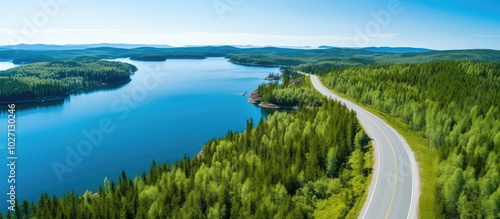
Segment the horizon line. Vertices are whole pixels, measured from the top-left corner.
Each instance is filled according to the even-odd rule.
[[[432,51],[439,51],[462,50],[489,50],[500,51],[499,49],[483,48],[458,48],[440,49],[436,49],[424,47],[402,46],[385,46],[375,45],[364,47],[347,47],[324,45],[317,46],[301,45],[278,46],[274,45],[245,45],[223,44],[213,44],[193,45],[189,45],[175,46],[167,44],[155,44],[133,43],[114,43],[105,42],[101,43],[94,43],[72,44],[74,43],[66,44],[52,44],[40,43],[28,44],[24,43],[18,44],[0,45],[0,47],[32,46],[58,46],[62,47],[69,46],[81,46],[104,45],[108,44],[112,45],[135,46],[139,46],[141,47],[125,48],[130,49],[145,47],[161,48],[162,47],[178,48],[199,47],[222,47],[226,46],[238,48],[238,47],[259,48],[266,48],[270,47],[277,48],[302,49],[327,49],[331,48],[348,49],[356,49],[379,48],[399,48],[418,49],[422,49]]]

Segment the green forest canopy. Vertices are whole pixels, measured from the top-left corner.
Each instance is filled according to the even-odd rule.
[[[94,60],[99,59],[128,58],[140,60],[149,60],[153,59],[156,61],[166,59],[200,59],[210,57],[225,57],[234,63],[250,65],[271,66],[293,66],[315,64],[313,65],[358,66],[384,64],[420,63],[440,61],[463,60],[486,61],[500,61],[500,51],[494,50],[462,50],[434,51],[422,50],[418,52],[404,53],[406,52],[384,52],[384,49],[342,48],[327,47],[319,49],[297,49],[272,47],[256,48],[240,48],[229,46],[202,46],[196,47],[162,48],[144,47],[132,49],[126,49],[107,47],[93,48],[77,50],[57,50],[41,51],[19,50],[6,50],[0,51],[0,59],[13,60],[14,63],[26,64],[27,63],[56,61],[69,60],[81,60],[81,56]],[[392,51],[400,51],[395,48]]]
[[[131,179],[123,171],[116,183],[105,179],[104,184],[96,193],[88,191],[81,196],[71,192],[60,198],[46,194],[42,194],[37,204],[23,201],[16,212],[20,218],[204,218],[308,218],[314,217],[325,218],[354,216],[358,213],[361,199],[368,186],[372,163],[372,150],[367,137],[358,123],[355,112],[349,110],[339,102],[323,99],[323,106],[318,108],[304,108],[291,112],[277,112],[269,117],[267,121],[261,121],[255,128],[252,120],[248,121],[246,131],[239,133],[228,132],[227,137],[212,140],[203,147],[202,155],[191,159],[186,157],[170,165],[153,163],[148,173]]]
[[[295,107],[299,105],[308,106],[312,106],[317,105],[319,100],[321,97],[319,93],[315,91],[310,82],[308,77],[297,73],[297,72],[288,68],[284,68],[282,71],[282,80],[280,84],[273,82],[265,84],[260,85],[257,89],[257,93],[261,94],[262,101],[278,105],[284,107]]]
[[[490,50],[465,50],[394,54],[353,49],[334,48],[315,50],[301,50],[266,47],[247,49],[223,46],[214,47],[172,48],[168,49],[148,48],[126,49],[104,48],[64,51],[0,51],[0,58],[38,62],[54,60],[88,60],[155,55],[179,57],[192,55],[199,58],[223,56],[238,64],[294,66],[303,71],[322,74],[327,85],[364,103],[398,118],[414,130],[427,138],[430,146],[438,149],[441,164],[437,174],[439,178],[436,196],[443,217],[486,218],[500,217],[500,177],[498,173],[500,160],[500,64],[470,61],[500,61],[500,51]],[[203,215],[209,217],[221,215],[236,217],[245,213],[282,216],[287,212],[292,215],[324,216],[323,212],[328,211],[341,216],[356,214],[352,207],[360,198],[360,194],[367,187],[366,177],[371,166],[368,147],[364,146],[353,149],[327,149],[328,145],[312,146],[311,139],[321,138],[319,129],[333,124],[322,124],[324,118],[335,117],[340,112],[324,112],[324,109],[335,109],[334,104],[330,103],[326,106],[290,113],[279,113],[255,128],[248,127],[245,133],[236,134],[230,132],[226,138],[212,141],[205,148],[203,157],[178,161],[171,166],[167,164],[153,165],[149,173],[131,180],[123,173],[117,184],[107,182],[96,196],[89,192],[82,196],[71,193],[60,199],[42,195],[38,204],[23,203],[21,214],[43,218],[48,215],[52,217],[96,215],[106,217],[147,215],[155,217],[168,216]],[[3,101],[10,89],[19,87],[15,98],[36,98],[70,91],[72,86],[79,88],[100,85],[105,74],[98,74],[100,79],[92,80],[71,76],[67,79],[20,75],[20,77],[5,76],[5,71],[0,73],[0,96]],[[287,81],[281,85],[261,86],[263,99],[285,105],[309,105],[318,100],[310,87]],[[285,206],[277,202],[273,192],[284,191],[270,180],[259,185],[257,165],[251,166],[251,171],[243,168],[250,166],[239,158],[241,154],[259,158],[260,168],[268,170],[282,164],[270,161],[282,159],[270,152],[278,147],[288,148],[289,152],[285,157],[295,170],[286,171],[272,179],[279,179],[286,192]],[[290,177],[310,174],[304,161],[310,161],[310,150],[322,150],[327,155],[317,156],[318,162],[317,173],[307,177],[291,190],[287,181]],[[307,125],[307,121],[311,122],[310,128],[316,137],[295,133],[293,124]],[[196,175],[204,164],[207,172],[203,175],[207,182],[196,188]],[[247,194],[269,198],[259,199],[252,196],[242,201],[243,188],[251,188]],[[354,142],[364,142],[365,135],[357,128]],[[318,198],[317,188],[326,188],[327,198]],[[333,131],[345,130],[352,126],[338,120],[340,125]],[[328,168],[331,163],[342,164],[334,170],[339,174],[332,175]],[[306,152],[300,161],[296,160],[299,153],[292,153],[289,148]],[[244,178],[234,178],[241,172],[254,174]],[[267,209],[259,208],[261,202],[275,206]],[[141,194],[147,194],[149,201],[142,204]],[[130,75],[129,67],[135,72],[135,66],[121,68]],[[285,141],[287,135],[296,141],[289,144]],[[227,168],[232,177],[222,178]],[[444,60],[463,60],[456,62],[434,62]],[[170,189],[175,195],[167,194],[164,189]],[[342,148],[346,144],[339,144],[332,148]],[[40,75],[55,75],[43,71]],[[259,127],[267,135],[260,135]],[[179,179],[185,179],[184,184],[178,183]],[[191,195],[193,189],[200,193]],[[336,160],[342,154],[344,160]],[[233,166],[233,162],[239,165],[239,169]],[[76,63],[64,61],[54,63]],[[284,170],[290,166],[279,166]],[[273,136],[273,126],[277,135]]]
[[[134,66],[126,63],[107,61],[83,61],[79,62],[71,61],[56,61],[54,62],[44,62],[21,66],[3,71],[0,71],[0,101],[27,101],[47,98],[56,96],[65,95],[69,92],[76,91],[86,88],[92,88],[107,84],[124,83],[130,81],[130,76],[138,69]]]
[[[500,218],[500,63],[463,62],[442,62],[411,65],[407,64],[397,65],[322,69],[320,72],[329,72],[322,80],[335,90],[353,97],[363,103],[396,117],[427,138],[430,146],[438,149],[440,158],[436,196],[441,206],[436,206],[442,214],[443,218]],[[302,70],[311,70],[311,66]]]

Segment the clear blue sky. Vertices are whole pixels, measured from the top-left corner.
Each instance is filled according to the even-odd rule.
[[[235,45],[316,46],[323,45],[353,47],[378,46],[399,46],[422,47],[437,49],[468,49],[477,48],[500,49],[500,0],[457,0],[453,1],[409,0],[286,0],[148,0],[144,1],[108,0],[0,0],[0,45],[9,45],[22,43],[33,44],[39,43],[52,44],[124,43],[141,44],[166,44],[175,46],[194,45]]]

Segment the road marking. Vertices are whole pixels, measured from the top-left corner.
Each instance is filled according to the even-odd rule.
[[[396,153],[393,145],[390,138],[389,138],[387,134],[377,123],[368,116],[366,116],[370,114],[368,111],[365,113],[360,110],[358,113],[363,115],[369,120],[376,125],[388,141],[392,151],[395,164],[395,172],[394,185],[390,203],[385,218],[386,219],[388,218],[392,209],[393,204],[397,187],[398,169],[398,165]],[[331,97],[336,95],[327,88],[320,82],[318,77],[314,77],[316,83],[317,82],[324,92],[325,91],[328,95],[325,96],[332,98],[330,99],[335,99]],[[340,101],[343,100],[345,105],[346,103],[351,101],[349,101],[339,97],[334,98]],[[373,192],[375,192],[378,181],[379,174],[377,174],[375,185]],[[369,201],[368,205],[369,207],[373,198],[373,194]],[[367,212],[366,210],[362,218],[365,218]],[[353,103],[352,104],[354,106],[358,106]],[[378,162],[378,166],[380,166],[380,162]],[[411,206],[410,205],[410,209],[409,212],[411,210]],[[400,137],[396,135],[398,138]],[[413,194],[413,190],[412,188],[412,192]],[[361,107],[358,108],[362,109]],[[368,206],[367,209],[369,208]]]
[[[388,136],[386,132],[373,120],[368,116],[366,115],[369,115],[369,112],[365,113],[360,111],[359,113],[362,114],[376,126],[377,126],[382,133],[388,141],[392,151],[395,164],[395,170],[394,185],[390,203],[389,202],[389,207],[386,214],[385,219],[387,219],[388,218],[391,211],[397,187],[398,169],[398,164],[396,155],[395,150],[390,138]],[[366,216],[366,211],[365,214]]]
[[[345,100],[344,99],[340,97],[335,95],[327,88],[320,82],[318,77],[314,77],[311,75],[307,74],[305,74],[309,76],[309,78],[313,78],[314,82],[327,94],[326,96],[330,98],[339,101]],[[373,190],[373,192],[371,196],[367,206],[368,206],[363,215],[362,218],[366,218],[366,215],[373,199],[375,191],[376,191],[378,184],[378,180],[380,176],[380,166],[381,164],[380,159],[378,159],[377,166],[376,174],[375,179]],[[380,148],[381,147],[377,147],[377,150],[379,154],[379,157],[381,153]],[[375,134],[370,126],[369,128],[374,135],[376,135]],[[359,114],[363,114],[366,118],[366,114],[365,116],[362,112]],[[314,87],[315,83],[313,83]],[[378,141],[377,143],[374,144],[378,144]],[[344,104],[346,104],[345,101]]]
[[[388,210],[385,219],[387,219],[388,218],[391,211],[395,195],[397,186],[398,170],[398,164],[395,151],[392,143],[385,132],[379,125],[375,123],[376,126],[380,128],[385,137],[389,140],[389,143],[391,147],[393,154],[395,165],[395,173],[394,186],[392,195]],[[370,117],[369,119],[371,120]]]
[[[412,179],[410,201],[407,217],[405,218],[409,219],[411,214],[413,205],[414,189],[415,184],[414,183],[413,178],[415,169],[413,168],[417,165],[416,161],[412,162],[415,159],[411,157],[413,156],[412,155],[409,150],[409,145],[403,137],[392,127],[386,123],[381,119],[379,117],[375,116],[376,119],[383,123],[387,124],[387,128],[397,137],[402,144],[403,147],[408,157],[408,160],[410,164],[410,168]],[[393,195],[391,199],[391,203],[390,205],[392,209],[392,205],[396,188],[397,185],[395,184]],[[393,156],[396,157],[394,148],[391,142],[391,147],[393,151]],[[395,182],[397,181],[398,175],[398,168],[396,168],[396,177]],[[383,131],[384,135],[386,135],[386,139],[388,137],[385,131]],[[360,107],[359,108],[361,109],[368,112],[369,113],[368,111]],[[386,219],[389,214],[389,211],[386,216]],[[396,167],[398,167],[398,163],[396,163]],[[414,174],[418,176],[418,172]],[[372,122],[373,122],[373,120],[369,118]],[[417,166],[417,171],[418,171],[418,167]]]
[[[410,163],[412,179],[412,189],[410,199],[410,204],[408,212],[407,219],[409,219],[411,214],[413,203],[414,189],[414,183],[413,178],[414,168],[416,164],[416,160],[414,164],[412,161],[414,158],[411,157],[412,153],[411,153],[408,151],[409,145],[403,137],[396,131],[391,127],[390,128],[395,132],[397,136],[403,144],[404,147],[408,157]],[[417,176],[420,174],[417,172],[416,176],[417,174]],[[417,169],[418,170],[418,166]],[[410,150],[411,152],[411,149]]]

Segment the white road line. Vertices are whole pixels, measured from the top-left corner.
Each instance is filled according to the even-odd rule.
[[[418,211],[413,209],[418,209],[419,185],[420,187],[418,165],[415,159],[415,157],[409,146],[405,140],[397,131],[375,115],[350,101],[336,95],[330,90],[323,85],[317,76],[306,74],[310,77],[315,89],[329,98],[343,102],[348,108],[357,112],[359,121],[365,130],[369,130],[372,138],[375,140],[375,131],[369,126],[367,121],[371,121],[372,125],[377,126],[380,133],[378,134],[383,134],[391,146],[392,152],[394,158],[395,172],[395,180],[398,178],[398,161],[405,158],[396,157],[395,146],[400,145],[408,155],[408,163],[410,163],[412,180],[411,181],[411,189],[410,200],[407,215],[406,213],[406,218],[416,218]],[[375,196],[375,191],[377,191],[381,169],[381,162],[380,158],[381,154],[381,147],[376,140],[373,146],[377,148],[375,158],[377,168],[373,171],[375,176],[371,183],[368,195],[369,197],[363,208],[362,218],[366,218],[369,209]],[[391,210],[397,186],[397,180],[395,182],[392,189],[393,190],[389,208],[385,215],[387,219]],[[388,128],[388,131],[394,136],[398,139],[390,138],[380,125]],[[398,144],[392,144],[394,140]],[[366,117],[363,119],[360,117]]]

